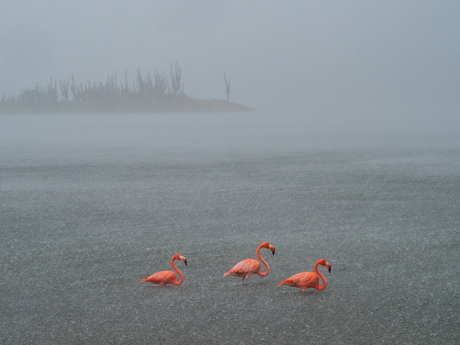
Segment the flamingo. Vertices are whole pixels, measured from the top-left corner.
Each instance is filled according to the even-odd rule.
[[[314,288],[320,290],[326,289],[327,282],[323,275],[318,271],[318,265],[322,265],[327,267],[330,273],[331,269],[331,265],[323,259],[315,263],[314,269],[316,273],[312,272],[304,272],[296,274],[280,283],[278,287],[282,285],[287,285],[300,288],[304,291],[308,288]],[[319,284],[319,277],[321,277],[323,281],[323,285],[321,287]]]
[[[187,265],[187,259],[181,255],[177,254],[172,257],[171,264],[174,270],[179,274],[180,279],[181,280],[177,281],[175,272],[171,271],[161,271],[154,274],[140,281],[141,282],[148,282],[158,284],[162,287],[166,286],[167,284],[180,285],[183,283],[183,276],[181,272],[177,268],[174,263],[175,260],[180,260],[184,261],[185,265]]]
[[[260,248],[269,248],[272,252],[274,256],[275,252],[275,248],[272,245],[267,242],[263,242],[257,249],[257,255],[260,260],[266,265],[266,270],[263,274],[260,269],[261,265],[258,260],[252,259],[247,259],[242,261],[238,263],[228,272],[223,275],[224,278],[228,275],[231,275],[243,278],[243,282],[251,275],[255,273],[263,277],[267,276],[270,269],[268,263],[261,257],[260,252]]]

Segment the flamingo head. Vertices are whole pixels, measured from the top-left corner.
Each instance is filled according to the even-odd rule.
[[[265,242],[261,244],[261,247],[269,248],[272,252],[273,256],[275,253],[275,249],[272,245],[267,242]]]
[[[179,254],[177,254],[174,256],[174,260],[180,260],[184,261],[185,265],[187,265],[187,261],[185,257]]]
[[[330,274],[331,270],[331,266],[327,261],[323,259],[324,260],[320,260],[318,263],[322,265],[327,267]]]

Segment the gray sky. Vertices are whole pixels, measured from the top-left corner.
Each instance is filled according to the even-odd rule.
[[[169,72],[169,64],[177,61],[181,67],[185,93],[196,98],[226,98],[223,71],[231,81],[230,100],[254,107],[258,111],[299,113],[313,118],[372,119],[439,119],[453,123],[460,117],[460,2],[456,1],[233,1],[132,1],[103,0],[97,1],[32,1],[2,0],[0,16],[0,94],[10,95],[34,87],[36,82],[45,87],[50,78],[67,79],[74,73],[77,82],[104,81],[108,75],[114,74],[123,79],[126,68],[130,81],[134,83],[137,66],[145,73],[154,69]]]

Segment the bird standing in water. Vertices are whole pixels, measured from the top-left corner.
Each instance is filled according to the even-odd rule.
[[[277,286],[286,285],[301,288],[304,293],[307,288],[314,288],[320,290],[326,289],[327,282],[323,275],[318,271],[318,265],[322,265],[327,267],[330,273],[331,269],[331,265],[323,259],[315,263],[314,269],[316,273],[312,272],[305,272],[299,273],[285,280]],[[323,281],[323,285],[321,287],[319,284],[319,277],[321,277]]]
[[[171,264],[174,270],[179,274],[180,279],[181,280],[177,281],[175,272],[171,271],[162,271],[155,273],[139,282],[148,282],[158,284],[162,287],[166,286],[167,284],[180,285],[183,283],[183,276],[181,272],[177,268],[174,263],[175,260],[180,260],[184,261],[185,265],[187,265],[187,259],[181,255],[177,254],[172,257]]]
[[[261,272],[261,266],[260,262],[254,259],[247,259],[242,261],[238,263],[228,272],[223,275],[224,278],[228,275],[231,275],[243,278],[243,281],[253,274],[257,274],[263,277],[267,276],[270,269],[268,263],[261,257],[260,252],[260,248],[269,248],[272,252],[274,256],[275,252],[275,248],[267,242],[263,242],[257,249],[257,255],[260,260],[265,264],[266,268],[266,272]]]

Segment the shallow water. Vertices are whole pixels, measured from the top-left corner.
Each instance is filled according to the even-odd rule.
[[[453,131],[415,131],[311,127],[297,118],[276,121],[259,114],[173,114],[167,115],[36,115],[0,116],[0,293],[0,344],[136,343],[270,343],[363,344],[375,343],[408,344],[456,344],[460,342],[460,259],[460,133]],[[274,257],[268,249],[261,252],[271,267],[268,277],[251,276],[244,286],[239,277],[222,277],[237,261],[256,257],[257,245],[266,240],[277,248]],[[321,291],[275,286],[295,273],[311,270],[318,259],[326,259],[332,266],[331,274],[320,266],[328,287]],[[138,281],[157,271],[169,269],[172,255],[182,253],[189,263],[175,262],[184,275],[183,285],[162,287]]]

